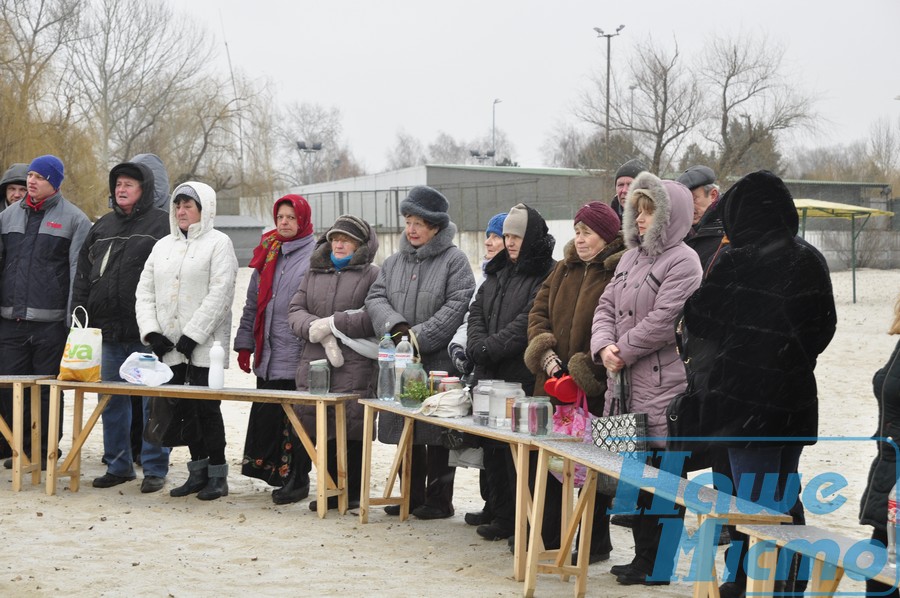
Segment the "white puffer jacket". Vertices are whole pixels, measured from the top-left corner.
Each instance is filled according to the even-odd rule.
[[[156,243],[144,266],[136,292],[136,314],[142,342],[146,343],[147,335],[154,332],[161,333],[175,344],[183,334],[199,343],[192,354],[191,364],[201,367],[209,367],[209,350],[217,339],[227,351],[230,344],[232,308],[238,264],[230,237],[213,227],[216,210],[216,193],[209,185],[197,182],[187,182],[175,189],[171,197],[172,202],[184,187],[191,187],[201,199],[201,221],[190,226],[186,236],[178,227],[174,208],[170,210],[170,233]],[[164,356],[163,362],[169,365],[186,363],[188,359],[173,349]]]

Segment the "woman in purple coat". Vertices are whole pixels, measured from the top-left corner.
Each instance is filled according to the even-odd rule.
[[[701,284],[702,270],[697,254],[682,241],[692,224],[693,204],[691,192],[680,183],[661,179],[644,171],[632,182],[624,209],[623,232],[628,249],[619,262],[612,281],[607,285],[596,308],[592,325],[591,353],[595,362],[603,364],[609,373],[604,412],[608,414],[616,398],[617,380],[621,374],[629,381],[630,391],[626,405],[629,412],[647,414],[650,437],[664,438],[667,434],[666,409],[672,398],[686,388],[686,373],[675,347],[674,323],[686,300]],[[632,530],[635,543],[635,556],[631,564],[615,566],[611,570],[622,584],[666,585],[674,563],[674,551],[678,547],[659,547],[660,528],[658,516],[641,515]],[[640,507],[649,508],[649,495],[642,493],[638,503]],[[653,441],[654,448],[665,448],[665,441]],[[654,570],[658,557],[665,560]],[[655,457],[653,465],[660,466],[659,457]]]
[[[307,271],[315,242],[309,204],[300,195],[286,195],[275,202],[273,212],[276,228],[264,234],[251,259],[250,266],[253,270],[240,323],[235,338],[234,349],[238,354],[238,364],[244,372],[257,374],[257,388],[295,390],[295,374],[303,344],[286,326],[289,303]],[[292,459],[291,427],[279,404],[253,403],[249,418],[242,467],[243,475],[260,479],[273,486],[283,487],[291,477]],[[273,494],[274,502],[280,493],[277,489]],[[308,496],[309,483],[307,478],[305,485]]]

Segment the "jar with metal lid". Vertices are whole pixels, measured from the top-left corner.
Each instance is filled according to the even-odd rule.
[[[464,387],[460,381],[459,377],[452,376],[448,376],[441,379],[439,386],[438,392],[445,392],[451,390],[461,389]]]
[[[311,394],[321,395],[330,393],[330,369],[327,359],[311,360],[308,371],[308,389]]]
[[[473,390],[472,394],[473,408],[473,423],[485,426],[489,425],[489,421],[491,388],[495,381],[491,379],[479,381]]]
[[[439,390],[440,383],[443,378],[448,376],[450,374],[446,371],[434,370],[428,372],[428,386],[430,394],[436,394]]]

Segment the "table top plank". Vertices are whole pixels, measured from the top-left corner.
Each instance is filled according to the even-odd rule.
[[[56,379],[50,375],[36,375],[0,375],[0,385],[15,384],[19,383],[24,384],[33,384],[41,380],[47,380]]]
[[[475,423],[471,415],[453,418],[430,416],[416,412],[416,408],[404,407],[398,402],[390,400],[370,399],[361,399],[358,403],[383,411],[448,428],[501,442],[521,444],[531,447],[538,438],[552,439],[558,442],[579,444],[581,439],[557,433],[542,437],[538,437],[523,433],[514,432],[508,428],[496,428]]]
[[[774,542],[781,548],[790,543],[789,548],[813,558],[819,558],[823,553],[815,551],[815,542],[828,541],[836,543],[840,550],[838,563],[829,562],[847,571],[851,571],[867,577],[871,572],[863,569],[872,563],[875,554],[883,555],[886,563],[887,555],[886,548],[872,545],[866,548],[858,562],[845,561],[844,557],[851,548],[862,542],[869,542],[869,538],[852,538],[838,533],[813,526],[799,525],[738,525],[737,530],[762,540]],[[879,573],[872,578],[888,585],[896,586],[900,580],[897,568],[886,564]],[[791,543],[798,540],[804,541],[801,543]]]
[[[554,454],[568,459],[642,489],[683,506],[693,513],[704,514],[715,517],[728,515],[737,516],[752,514],[758,521],[759,515],[779,520],[790,521],[790,516],[766,509],[761,506],[716,490],[654,467],[644,464],[639,474],[635,469],[636,477],[629,475],[623,476],[622,468],[626,457],[586,443],[561,443],[552,439],[540,439],[536,444]],[[656,480],[654,484],[646,483],[648,479]]]
[[[87,392],[102,394],[161,397],[188,399],[221,400],[287,404],[308,404],[322,401],[326,403],[339,403],[360,398],[354,394],[335,394],[317,395],[300,391],[248,388],[238,388],[228,387],[220,389],[211,389],[205,386],[182,385],[178,384],[155,386],[147,386],[118,382],[89,382],[61,381],[54,379],[38,380],[39,385],[57,386],[64,390],[80,390]]]

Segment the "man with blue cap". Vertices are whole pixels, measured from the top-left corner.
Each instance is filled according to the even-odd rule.
[[[90,220],[80,209],[63,197],[59,190],[64,178],[64,165],[57,156],[45,155],[34,159],[28,166],[25,197],[0,214],[0,257],[4,265],[0,286],[0,375],[57,375],[67,338],[72,289],[79,252],[91,226]],[[49,413],[49,386],[41,389],[41,417],[45,424],[41,428],[41,458],[46,460]],[[30,454],[30,435],[26,435],[24,441],[26,454]],[[30,421],[30,402],[26,401],[24,418]],[[11,401],[2,400],[0,404],[10,405]],[[8,459],[4,466],[10,468],[12,463]]]

